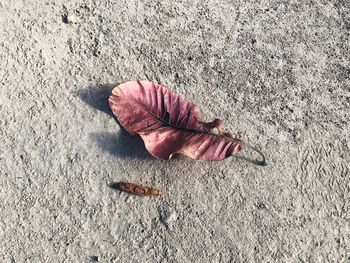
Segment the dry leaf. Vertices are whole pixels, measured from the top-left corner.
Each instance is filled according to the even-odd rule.
[[[131,135],[139,134],[144,141],[146,149],[155,157],[160,159],[167,160],[175,153],[182,153],[194,159],[207,160],[222,160],[236,153],[242,149],[244,142],[238,139],[233,138],[230,134],[222,132],[222,122],[219,118],[211,122],[201,122],[199,119],[201,113],[198,107],[165,87],[158,84],[147,81],[131,81],[119,85],[113,90],[109,100],[110,107],[120,123]],[[214,128],[218,128],[219,134],[212,133]]]

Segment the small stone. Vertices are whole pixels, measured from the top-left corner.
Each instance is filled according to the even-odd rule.
[[[133,197],[129,195],[129,196],[126,197],[125,202],[129,204],[133,202]]]
[[[172,222],[176,220],[177,218],[176,212],[172,212],[161,218],[162,223],[166,225],[168,225]]]
[[[78,23],[78,18],[73,14],[68,14],[66,18],[67,22],[67,23],[71,24],[75,24]]]

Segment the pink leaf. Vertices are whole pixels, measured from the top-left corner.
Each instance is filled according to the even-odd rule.
[[[142,138],[148,151],[157,158],[167,160],[175,153],[182,153],[194,159],[207,160],[222,160],[240,151],[244,143],[238,139],[234,139],[230,134],[222,132],[222,120],[216,119],[211,122],[201,122],[199,119],[201,113],[198,107],[165,87],[158,84],[147,81],[131,81],[119,85],[113,90],[109,100],[110,107],[120,123],[131,135],[139,134]],[[216,134],[211,131],[216,128],[220,134]]]

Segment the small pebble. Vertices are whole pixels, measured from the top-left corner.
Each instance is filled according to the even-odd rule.
[[[78,23],[78,19],[74,14],[71,14],[67,15],[67,23],[71,24],[75,24]]]
[[[127,202],[128,204],[133,202],[133,197],[131,196],[127,196],[125,200],[126,204]]]
[[[163,217],[162,217],[161,221],[166,225],[168,225],[172,222],[176,220],[177,218],[176,212],[173,212],[169,214]]]

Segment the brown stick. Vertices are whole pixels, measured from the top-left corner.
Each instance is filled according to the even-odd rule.
[[[126,192],[132,194],[142,196],[159,196],[164,195],[164,193],[158,189],[147,187],[140,185],[128,182],[118,182],[112,184],[111,187],[120,191]]]

